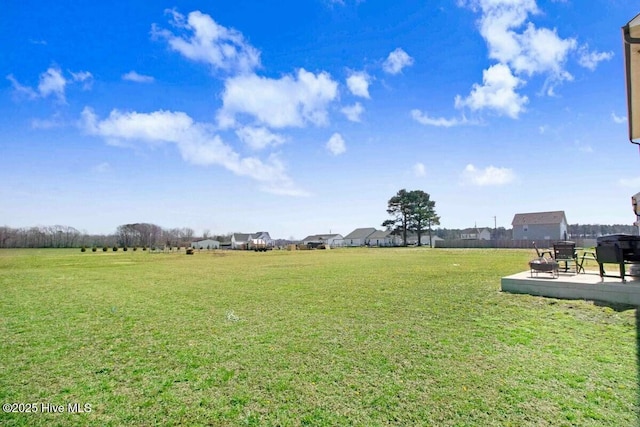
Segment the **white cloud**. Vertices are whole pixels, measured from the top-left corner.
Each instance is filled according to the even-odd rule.
[[[622,124],[627,122],[627,117],[625,116],[617,116],[614,111],[613,113],[612,111],[611,116],[612,120],[616,123],[618,124]]]
[[[513,58],[507,58],[506,62],[511,64],[516,73],[524,73],[530,76],[539,73],[549,73],[557,79],[562,80],[572,79],[570,75],[564,68],[569,53],[577,47],[576,40],[571,38],[567,39],[563,39],[558,36],[555,29],[551,30],[546,28],[536,28],[533,24],[529,23],[525,31],[518,38],[520,45],[520,50]]]
[[[425,177],[426,175],[426,169],[424,164],[419,162],[418,162],[412,168],[414,176],[419,178],[420,177]]]
[[[418,122],[424,125],[434,126],[439,127],[449,127],[472,124],[477,124],[474,122],[472,122],[466,119],[464,116],[460,119],[456,118],[449,119],[443,118],[435,118],[431,117],[427,114],[417,109],[413,109],[411,113],[412,118]]]
[[[326,145],[328,151],[335,156],[342,154],[346,151],[346,145],[344,140],[342,136],[338,133],[334,133],[330,138]]]
[[[515,174],[511,169],[505,168],[499,168],[491,166],[481,170],[477,169],[473,164],[468,164],[465,168],[462,174],[463,180],[464,182],[479,186],[504,185],[513,182],[515,178]]]
[[[369,99],[370,97],[368,88],[370,83],[370,76],[365,72],[354,72],[346,80],[348,88],[353,95]]]
[[[483,85],[474,84],[472,91],[468,97],[463,99],[458,95],[455,100],[456,108],[467,107],[475,111],[487,108],[493,110],[501,115],[506,115],[512,118],[517,118],[520,113],[524,111],[524,106],[529,101],[527,97],[516,93],[516,89],[524,83],[523,81],[513,75],[509,67],[503,64],[496,64],[483,72]]]
[[[347,118],[349,120],[353,122],[359,122],[361,121],[360,117],[364,111],[364,109],[360,103],[356,102],[353,106],[342,107],[341,111]]]
[[[236,130],[237,135],[241,141],[250,147],[255,150],[260,150],[270,146],[276,146],[285,142],[285,138],[280,135],[275,134],[271,132],[266,128],[262,127],[254,127],[246,126],[248,127],[243,127]]]
[[[38,97],[38,93],[30,87],[20,84],[15,77],[11,73],[6,77],[12,84],[13,87],[16,94],[20,96],[23,96],[29,99],[34,99]]]
[[[40,75],[38,90],[41,96],[45,98],[51,95],[55,96],[60,102],[65,103],[65,89],[67,82],[65,78],[64,78],[60,69],[51,66],[49,69]]]
[[[573,75],[566,69],[570,53],[579,51],[579,64],[593,70],[600,61],[611,59],[611,53],[589,52],[587,45],[578,48],[577,39],[560,37],[556,29],[538,27],[529,21],[530,17],[541,13],[535,0],[459,0],[458,4],[480,12],[479,29],[488,46],[490,58],[498,62],[484,72],[484,85],[475,84],[470,95],[464,101],[458,96],[457,106],[462,107],[467,106],[476,110],[487,108],[517,119],[527,101],[526,97],[516,92],[526,84],[525,78],[540,75],[545,76],[541,93],[553,96],[558,85],[564,82],[573,80]],[[505,80],[503,84],[498,85],[495,79],[488,83],[487,74],[498,66],[502,68],[501,73]]]
[[[155,81],[154,77],[140,74],[135,71],[131,71],[122,75],[122,79],[128,81],[130,81],[138,83],[152,83]]]
[[[401,48],[397,48],[390,53],[386,59],[383,64],[383,69],[386,73],[393,74],[399,74],[404,67],[410,66],[414,63],[414,59],[410,56]]]
[[[218,135],[214,134],[211,126],[195,122],[184,112],[158,111],[147,113],[112,111],[107,119],[100,120],[90,108],[84,108],[81,124],[88,133],[105,138],[109,143],[123,140],[135,143],[141,142],[151,146],[166,144],[175,144],[185,162],[197,165],[218,165],[223,167],[237,175],[250,177],[260,183],[263,190],[273,193],[301,196],[307,194],[298,188],[287,174],[284,166],[277,156],[271,155],[266,162],[256,157],[242,157],[222,141]]]
[[[530,14],[539,14],[535,0],[514,1],[510,0],[480,0],[483,15],[480,20],[480,31],[487,43],[489,50],[489,57],[496,60],[500,63],[510,65],[516,73],[531,74],[549,72],[560,76],[566,73],[563,68],[569,52],[576,48],[576,40],[571,38],[563,39],[558,36],[555,29],[537,28],[532,22],[526,22]],[[525,26],[523,31],[517,32],[523,25]]]
[[[590,70],[595,70],[598,64],[603,61],[612,59],[614,55],[613,52],[604,52],[588,51],[588,45],[580,46],[579,52],[579,56],[578,63],[582,66]]]
[[[519,41],[519,35],[511,30],[523,25],[529,15],[538,13],[537,5],[535,0],[470,0],[466,3],[476,10],[480,8],[482,15],[479,22],[481,34],[488,44],[490,57],[497,60],[502,63],[506,63],[511,61],[522,53],[522,48]]]
[[[309,123],[320,126],[329,123],[327,105],[338,97],[337,83],[331,79],[330,75],[324,72],[316,75],[301,68],[295,76],[288,75],[278,79],[273,79],[250,74],[241,75],[227,79],[222,97],[223,105],[217,114],[219,125],[224,128],[236,125],[236,115],[241,114],[246,114],[253,117],[260,123],[273,128],[296,127],[302,127]]]
[[[83,84],[83,89],[87,90],[90,89],[93,82],[93,77],[91,73],[86,71],[74,72],[68,72],[72,75],[70,80],[66,79],[59,67],[53,66],[40,74],[37,90],[28,86],[21,85],[16,78],[10,73],[6,78],[11,82],[16,94],[23,96],[29,99],[44,98],[51,96],[56,98],[59,103],[66,104],[66,97],[65,93],[67,85],[74,82],[79,82]]]
[[[73,81],[77,82],[81,82],[83,85],[83,90],[90,90],[93,84],[93,75],[89,72],[83,71],[79,71],[81,72],[73,73],[75,72],[70,72],[71,76],[72,74]]]
[[[159,29],[154,23],[152,30],[152,36],[166,39],[172,49],[192,60],[206,63],[217,69],[232,72],[247,73],[260,66],[260,52],[246,41],[242,33],[234,29],[225,27],[215,22],[210,16],[199,11],[190,12],[186,20],[183,15],[174,10],[167,11],[172,15],[171,25],[178,31],[184,33],[177,35],[168,30]]]

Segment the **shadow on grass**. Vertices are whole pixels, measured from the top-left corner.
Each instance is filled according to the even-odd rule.
[[[636,321],[638,318],[638,307],[634,305],[628,304],[608,302],[598,301],[594,301],[594,305],[601,307],[607,307],[612,309],[618,312],[623,312],[629,310],[636,310]],[[638,322],[637,325],[638,329]]]

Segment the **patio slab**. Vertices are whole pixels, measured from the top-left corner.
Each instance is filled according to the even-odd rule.
[[[501,278],[501,289],[505,292],[526,294],[564,299],[579,299],[640,306],[640,278],[627,277],[626,284],[619,278],[606,277],[602,280],[597,271],[587,271],[581,274],[574,274],[560,273],[559,278],[553,278],[547,273],[540,273],[532,277],[531,272],[529,270]]]

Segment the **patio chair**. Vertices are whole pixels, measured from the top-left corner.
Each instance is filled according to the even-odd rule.
[[[534,248],[536,251],[538,258],[545,258],[545,254],[549,254],[549,258],[553,258],[552,253],[550,250],[540,250],[537,246],[535,242],[532,242],[532,244]]]
[[[553,245],[553,256],[557,263],[564,263],[564,271],[567,272],[569,271],[569,267],[572,262],[575,267],[576,273],[577,275],[578,271],[578,256],[576,250],[576,246],[575,242],[569,241],[560,241]]]

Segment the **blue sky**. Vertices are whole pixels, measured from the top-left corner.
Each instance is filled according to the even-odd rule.
[[[633,224],[630,197],[640,190],[640,152],[628,140],[621,27],[638,13],[627,0],[555,1],[515,0],[352,1],[322,0],[268,2],[239,1],[154,1],[74,2],[73,6],[52,2],[8,2],[0,16],[0,160],[0,223],[13,227],[64,224],[92,233],[112,233],[120,223],[141,222],[219,233],[268,230],[273,237],[298,238],[331,231],[345,235],[357,227],[379,227],[386,218],[386,201],[401,188],[426,190],[435,201],[442,227],[494,226],[509,227],[515,213],[564,209],[569,223]]]

